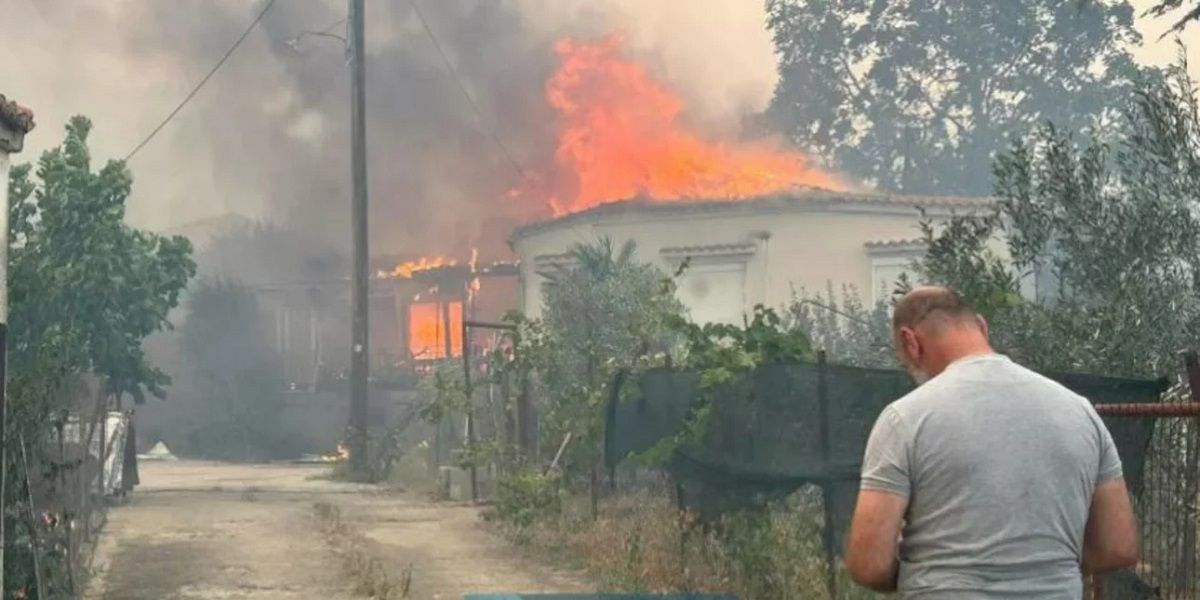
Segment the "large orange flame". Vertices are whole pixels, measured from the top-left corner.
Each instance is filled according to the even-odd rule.
[[[408,307],[407,319],[408,351],[416,359],[434,359],[447,358],[447,341],[450,346],[450,356],[461,355],[463,343],[461,332],[464,316],[463,300],[439,300],[438,285],[428,291],[431,298],[422,298],[426,294],[419,294]],[[437,256],[429,256],[399,264],[390,271],[382,271],[377,275],[382,278],[411,279],[417,274],[459,264],[458,260]],[[470,274],[463,292],[469,306],[479,292],[480,286],[478,274],[478,251],[473,248],[469,263]]]
[[[409,351],[415,359],[438,359],[461,355],[462,343],[461,331],[463,315],[463,307],[461,302],[450,303],[446,309],[438,302],[420,302],[411,305],[409,311]],[[446,352],[446,344],[448,340],[450,344],[450,356]],[[442,312],[448,310],[448,315]]]
[[[713,142],[686,128],[680,120],[685,108],[683,100],[642,66],[623,54],[620,37],[610,36],[597,41],[561,40],[554,46],[561,65],[545,86],[546,98],[559,115],[559,140],[555,155],[556,170],[551,177],[533,176],[538,188],[548,184],[551,189],[533,189],[534,182],[516,193],[547,197],[555,216],[586,209],[602,203],[638,197],[657,201],[745,198],[770,194],[806,186],[836,189],[845,187],[835,177],[812,166],[806,154],[784,150],[767,141],[735,143]]]
[[[456,260],[438,256],[432,257],[422,257],[416,260],[398,264],[391,272],[383,271],[379,272],[377,276],[383,278],[387,278],[410,279],[415,273],[447,266],[452,266],[457,264]]]

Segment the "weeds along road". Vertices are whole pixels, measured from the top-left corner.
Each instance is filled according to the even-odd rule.
[[[182,461],[140,463],[140,482],[126,504],[111,508],[96,550],[86,600],[264,600],[376,598],[380,599],[455,600],[470,592],[577,592],[589,589],[584,575],[556,570],[518,558],[509,545],[481,529],[476,508],[431,502],[413,495],[320,479],[325,467],[305,465],[241,465]]]

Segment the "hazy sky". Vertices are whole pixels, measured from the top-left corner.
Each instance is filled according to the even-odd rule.
[[[320,197],[343,195],[346,181],[343,116],[327,109],[348,100],[347,79],[338,44],[309,38],[303,55],[292,56],[259,32],[251,36],[205,89],[130,163],[136,182],[129,217],[139,225],[160,229],[234,211],[255,218],[275,211],[274,197],[308,193]],[[5,18],[0,23],[0,36],[13,51],[0,56],[0,92],[34,108],[39,127],[29,138],[26,151],[18,160],[32,160],[41,150],[60,141],[62,125],[71,114],[84,113],[96,121],[92,146],[98,160],[122,157],[156,126],[223,53],[262,4],[252,0],[3,0]],[[612,23],[635,24],[634,42],[658,52],[661,70],[689,97],[689,84],[721,82],[723,93],[690,94],[695,101],[726,99],[737,106],[705,106],[716,114],[761,105],[769,96],[774,65],[769,35],[762,28],[762,0],[709,0],[721,10],[692,11],[694,0],[513,0],[525,12],[520,35],[530,40],[578,20],[584,5]],[[288,5],[272,26],[286,33],[328,27],[344,15],[345,0],[280,0],[273,11]],[[379,9],[376,24],[369,29],[369,45],[384,53],[399,40],[427,41],[410,17],[391,20]],[[1156,39],[1171,23],[1170,18],[1138,23],[1146,44],[1134,52],[1142,62],[1159,64],[1173,60],[1176,50],[1173,39]],[[477,130],[473,115],[452,90],[437,124],[457,120]],[[450,172],[417,191],[448,198],[471,192],[452,189],[463,176]],[[306,89],[301,70],[326,69],[325,90]],[[287,115],[259,130],[235,117],[253,109],[266,118]],[[1186,31],[1183,41],[1200,52],[1200,23]],[[467,40],[466,28],[453,20],[462,15],[435,15]],[[465,138],[457,143],[477,152],[490,151],[485,142]],[[509,52],[523,50],[504,33],[494,33]],[[371,161],[378,178],[388,175],[378,153]],[[312,180],[305,179],[329,160],[330,172]],[[435,72],[442,68],[425,47],[427,68]],[[437,111],[437,101],[432,108],[418,103],[409,111]],[[495,84],[477,75],[467,86]],[[1153,0],[1132,0],[1139,13]],[[238,92],[257,82],[263,85],[253,94]],[[425,1],[429,13],[441,11],[437,2]],[[213,20],[212,26],[191,25],[201,18]],[[401,139],[391,150],[393,154],[410,141]],[[345,212],[333,201],[332,214]],[[1191,67],[1200,76],[1200,58]],[[483,111],[501,110],[484,102]],[[453,46],[452,29],[445,40]],[[720,35],[730,42],[713,42]]]
[[[1134,54],[1143,62],[1149,64],[1161,64],[1173,62],[1177,55],[1176,37],[1158,39],[1177,19],[1172,14],[1167,17],[1156,19],[1140,19],[1137,23],[1138,28],[1144,39],[1143,47],[1134,50]],[[1190,71],[1194,77],[1200,76],[1200,61],[1194,58],[1200,50],[1200,22],[1191,26],[1179,37],[1189,49]],[[1154,0],[1130,0],[1137,14],[1141,14],[1158,2]]]
[[[386,230],[374,240],[429,247],[453,242],[462,248],[494,219],[514,218],[495,187],[514,187],[514,171],[489,137],[493,130],[518,157],[552,149],[543,131],[550,120],[539,102],[553,59],[548,42],[562,36],[625,32],[630,50],[649,56],[694,109],[711,117],[762,107],[770,97],[775,73],[772,44],[761,2],[715,0],[710,10],[693,11],[696,0],[421,0],[422,10],[488,123],[480,125],[406,0],[368,1],[368,116],[373,226]],[[260,26],[178,116],[129,163],[136,177],[129,217],[139,225],[160,229],[233,211],[252,217],[286,214],[344,239],[349,191],[348,139],[349,75],[341,45],[330,38],[306,37],[296,50],[284,43],[307,29],[344,33],[345,0],[278,0]],[[96,122],[91,144],[97,159],[125,157],[206,73],[263,6],[263,0],[3,0],[0,39],[19,51],[0,54],[0,91],[34,109],[40,127],[29,137],[25,161],[60,141],[63,122],[82,112]]]

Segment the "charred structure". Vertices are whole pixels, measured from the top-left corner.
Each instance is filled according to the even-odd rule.
[[[486,265],[428,263],[416,269],[380,268],[370,282],[371,378],[375,386],[389,388],[414,386],[416,376],[438,361],[461,356],[464,348],[461,330],[464,318],[498,320],[505,312],[517,308],[517,264],[503,262]],[[344,350],[350,339],[344,316],[349,297],[349,279],[254,286],[263,307],[273,317],[274,345],[283,363],[286,378],[292,390],[318,390],[347,385],[348,363]],[[475,356],[492,347],[489,334],[473,331],[465,347]]]

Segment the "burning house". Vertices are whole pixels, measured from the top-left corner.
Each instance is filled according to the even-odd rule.
[[[493,321],[512,308],[536,318],[540,313],[544,268],[568,260],[571,246],[608,237],[616,242],[635,241],[639,258],[672,272],[688,261],[677,291],[696,321],[738,322],[753,305],[782,306],[800,289],[819,294],[829,285],[856,287],[865,304],[883,298],[918,253],[918,207],[934,220],[988,206],[987,199],[917,197],[872,193],[822,167],[814,157],[775,137],[748,139],[694,117],[681,95],[624,47],[620,35],[591,39],[565,38],[552,45],[557,64],[543,84],[545,127],[537,132],[516,183],[495,179],[496,196],[476,195],[472,211],[446,211],[422,224],[426,230],[458,232],[438,239],[405,240],[414,247],[460,253],[458,260],[430,257],[380,261],[372,284],[369,320],[372,374],[379,381],[409,378],[430,362],[486,348],[492,335],[481,332],[463,341],[463,319]],[[275,347],[284,358],[288,379],[299,389],[314,389],[343,379],[349,357],[349,281],[261,285],[260,296],[274,319]],[[516,256],[517,261],[484,266],[462,257],[463,243],[480,245],[484,257]],[[496,225],[500,221],[517,224],[504,248]],[[435,195],[422,200],[428,203],[454,202]]]
[[[794,292],[822,293],[828,287],[854,286],[864,303],[872,303],[887,294],[922,249],[916,241],[921,208],[935,220],[989,206],[990,200],[978,198],[921,197],[875,193],[821,167],[814,157],[772,137],[748,139],[710,131],[689,119],[688,107],[666,82],[626,53],[617,37],[593,41],[565,40],[555,47],[561,66],[546,84],[546,99],[558,115],[558,140],[552,161],[515,192],[517,199],[539,199],[548,206],[549,217],[516,228],[508,241],[520,264],[520,307],[527,316],[539,317],[544,270],[568,260],[571,246],[607,237],[617,244],[636,242],[638,258],[672,273],[688,261],[677,291],[695,321],[740,323],[743,315],[757,303],[777,308],[791,301]]]
[[[407,387],[418,372],[436,361],[463,355],[463,319],[495,320],[517,305],[517,265],[510,263],[479,264],[438,257],[379,265],[370,284],[369,322],[371,327],[369,351],[372,358],[372,377],[380,387]],[[273,318],[274,344],[284,363],[285,375],[295,389],[319,389],[342,384],[348,375],[349,341],[348,314],[351,283],[347,280],[257,286],[260,302]],[[472,332],[466,346],[474,355],[484,351],[492,343],[485,335]]]

